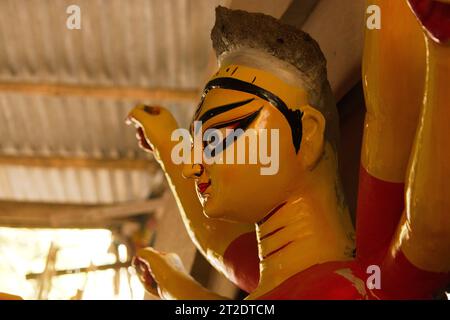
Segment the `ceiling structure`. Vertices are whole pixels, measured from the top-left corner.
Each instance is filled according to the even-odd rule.
[[[144,200],[161,191],[165,179],[151,156],[138,149],[134,130],[125,125],[124,120],[129,110],[138,103],[156,104],[170,108],[181,126],[187,126],[199,97],[200,88],[215,66],[209,35],[214,19],[214,8],[220,4],[234,8],[267,13],[302,28],[316,38],[327,56],[330,81],[337,97],[341,98],[359,79],[359,66],[361,58],[362,34],[354,31],[356,26],[363,23],[363,0],[306,0],[301,1],[281,0],[276,3],[266,0],[136,0],[132,1],[114,0],[0,0],[0,202],[16,202],[93,205],[107,205]],[[81,30],[71,30],[66,27],[67,9],[72,4],[79,5],[81,13]],[[343,37],[353,46],[345,46],[335,40]],[[337,29],[341,37],[334,36]]]
[[[75,1],[51,1],[6,0],[0,2],[0,200],[70,203],[107,204],[145,199],[164,182],[160,171],[151,170],[151,158],[138,148],[134,130],[126,126],[124,121],[128,111],[137,103],[157,104],[169,108],[182,126],[186,126],[193,111],[200,86],[205,77],[210,51],[209,33],[214,21],[214,9],[221,1],[201,0],[192,1],[142,0],[127,1],[117,0],[75,0],[81,11],[81,30],[69,30],[66,26],[66,8]]]

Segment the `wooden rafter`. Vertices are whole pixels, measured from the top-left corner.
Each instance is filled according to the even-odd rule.
[[[280,20],[288,24],[294,25],[300,28],[308,18],[311,13],[319,2],[319,0],[293,0],[290,5],[281,17]]]
[[[149,170],[151,173],[157,170],[158,166],[154,160],[146,159],[127,159],[123,158],[113,159],[103,159],[67,157],[58,157],[50,156],[52,157],[32,156],[20,156],[0,155],[0,165],[9,165],[33,167],[56,168],[87,168],[96,169],[100,168],[111,169],[140,170]]]
[[[301,26],[297,25],[310,34],[319,44],[327,60],[328,77],[335,96],[339,100],[357,84],[361,78],[361,66],[363,47],[363,41],[365,25],[365,18],[366,0],[328,0],[318,2],[309,16]]]
[[[271,0],[231,0],[229,4],[229,8],[233,9],[237,9],[244,10],[251,12],[260,12],[266,14],[271,15],[277,18],[281,17],[285,13],[286,9],[290,6],[292,2],[295,2],[295,0],[279,0],[275,1]]]
[[[55,96],[78,96],[99,98],[114,99],[140,100],[185,102],[196,102],[199,98],[199,92],[194,89],[187,90],[185,89],[145,88],[136,87],[114,86],[109,87],[105,86],[85,86],[79,85],[28,83],[2,82],[0,85],[0,92],[7,92],[34,95]]]
[[[7,227],[42,228],[106,228],[115,222],[122,222],[128,218],[139,215],[158,211],[165,206],[165,198],[157,198],[159,199],[145,200],[108,205],[87,205],[25,202],[5,201],[0,201],[0,226]]]

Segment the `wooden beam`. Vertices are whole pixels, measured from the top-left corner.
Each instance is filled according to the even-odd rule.
[[[161,197],[157,199],[128,202],[111,205],[89,205],[67,204],[43,203],[6,201],[0,201],[0,226],[9,227],[38,228],[95,228],[99,227],[106,228],[113,222],[117,220],[123,221],[128,218],[138,215],[149,214],[156,211],[160,211],[165,202]]]
[[[329,80],[337,100],[339,100],[361,80],[361,66],[363,47],[363,38],[365,27],[364,19],[365,19],[366,0],[327,0],[325,1],[319,1],[305,23],[296,27],[301,27],[304,31],[309,33],[319,44],[327,59],[328,75]]]
[[[290,5],[281,17],[280,20],[285,23],[293,25],[299,28],[302,26],[316,6],[320,0],[293,0]]]
[[[271,0],[231,0],[228,8],[235,9],[244,10],[250,12],[258,12],[270,15],[276,18],[280,18],[291,4],[292,0],[279,0],[275,1]]]
[[[365,115],[365,109],[364,94],[361,81],[352,90],[348,92],[344,98],[339,101],[337,105],[340,117],[340,143],[338,156],[339,158],[339,167],[342,179],[342,183],[350,213],[354,222],[356,218],[356,213],[358,190],[360,162],[361,150],[363,136]]]
[[[55,96],[76,96],[100,98],[106,99],[131,100],[155,101],[196,102],[199,98],[199,92],[195,89],[174,89],[129,87],[119,86],[114,87],[100,86],[85,86],[79,85],[26,83],[2,82],[0,85],[0,92],[7,92],[34,95]]]
[[[87,158],[65,157],[51,157],[29,156],[20,156],[0,155],[0,165],[9,165],[33,167],[56,168],[97,168],[134,170],[147,170],[154,173],[159,167],[154,160],[148,159],[127,159],[123,158],[113,159],[99,159]]]

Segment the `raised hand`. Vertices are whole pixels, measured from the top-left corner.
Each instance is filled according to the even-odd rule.
[[[203,287],[190,276],[184,268],[181,260],[178,255],[171,253],[166,253],[160,252],[152,248],[146,248],[139,251],[133,261],[134,265],[142,283],[148,292],[164,299],[183,299],[208,300],[225,299],[225,298],[215,294]]]
[[[127,119],[127,123],[135,126],[137,130],[137,136],[141,148],[148,152],[153,152],[158,161],[168,162],[170,159],[170,153],[171,149],[175,143],[171,141],[171,133],[178,128],[178,124],[172,114],[165,108],[158,106],[138,105],[130,112]]]

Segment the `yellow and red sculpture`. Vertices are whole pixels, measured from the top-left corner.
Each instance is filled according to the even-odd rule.
[[[171,133],[179,127],[170,113],[162,107],[138,106],[130,112],[129,119],[138,129],[142,147],[152,152],[165,171],[190,236],[200,250],[214,266],[249,294],[248,299],[396,299],[433,298],[449,283],[450,259],[450,133],[450,95],[448,88],[450,77],[450,6],[447,1],[411,0],[407,1],[373,0],[367,3],[380,5],[383,15],[382,29],[366,31],[363,73],[367,110],[361,168],[355,242],[355,234],[341,187],[337,159],[338,123],[336,108],[327,78],[325,58],[316,42],[308,35],[271,17],[219,7],[211,37],[221,66],[206,85],[193,120],[202,122],[202,129],[278,130],[280,139],[268,143],[278,143],[279,167],[275,175],[261,175],[261,164],[207,163],[175,164],[170,156],[177,142],[171,141]],[[148,248],[139,251],[134,263],[148,291],[168,299],[217,299],[224,298],[205,289],[185,272],[177,256]],[[381,286],[369,286],[367,270],[374,266],[380,268]],[[237,149],[240,136],[232,140],[223,139],[221,152]],[[191,126],[192,135],[198,134]]]
[[[363,65],[363,80],[367,110],[362,151],[356,229],[355,234],[341,187],[338,169],[338,119],[335,104],[327,78],[325,58],[316,42],[308,35],[271,17],[219,7],[211,37],[221,66],[206,85],[192,123],[201,121],[202,127],[191,126],[191,135],[204,134],[209,128],[225,132],[229,129],[240,129],[251,134],[222,140],[215,156],[230,152],[236,156],[239,143],[246,139],[261,139],[263,130],[278,130],[277,140],[268,141],[268,149],[277,151],[279,163],[274,174],[261,175],[262,163],[211,163],[203,160],[180,165],[173,161],[172,152],[178,143],[170,138],[179,125],[165,108],[140,105],[131,111],[128,118],[137,128],[142,148],[153,153],[165,172],[190,237],[212,265],[249,294],[248,299],[426,299],[437,297],[450,282],[450,112],[450,0],[367,0],[368,5],[378,5],[382,13],[382,29],[366,31]],[[134,263],[147,290],[166,299],[224,299],[204,288],[186,273],[177,255],[146,248],[138,252]],[[369,285],[368,270],[378,269],[381,283]],[[15,300],[21,298],[0,292],[0,300]],[[247,157],[260,150],[247,150]],[[206,150],[210,145],[206,140],[203,146]]]

